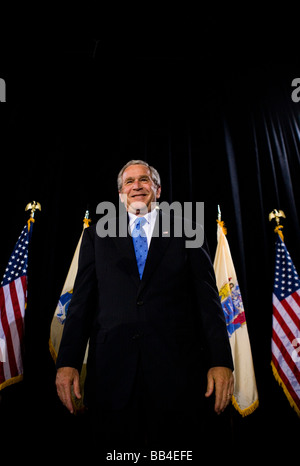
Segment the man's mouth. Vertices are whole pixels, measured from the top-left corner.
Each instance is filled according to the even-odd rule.
[[[146,194],[142,193],[141,194],[131,195],[131,198],[142,197],[146,197]]]

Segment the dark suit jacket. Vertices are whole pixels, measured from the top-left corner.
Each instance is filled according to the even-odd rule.
[[[142,370],[152,401],[158,406],[170,407],[194,403],[205,393],[199,393],[201,380],[206,379],[203,375],[203,360],[207,362],[207,367],[222,366],[233,368],[231,353],[224,317],[216,285],[212,263],[205,245],[197,249],[186,249],[185,244],[186,237],[174,237],[172,230],[174,219],[170,219],[171,227],[167,235],[160,231],[158,237],[152,237],[143,276],[140,281],[131,236],[98,238],[95,225],[85,230],[80,251],[78,271],[65,325],[57,361],[57,368],[65,366],[75,367],[80,371],[88,339],[90,337],[85,394],[87,404],[114,409],[125,407],[132,392],[138,363]],[[91,296],[96,298],[95,304],[91,306]]]

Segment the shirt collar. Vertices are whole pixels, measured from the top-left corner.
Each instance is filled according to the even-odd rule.
[[[146,213],[144,217],[149,225],[155,222],[157,214],[157,209],[155,208],[151,211]],[[137,218],[139,217],[134,214],[129,212],[128,214],[129,216],[129,222],[130,226],[132,226]]]

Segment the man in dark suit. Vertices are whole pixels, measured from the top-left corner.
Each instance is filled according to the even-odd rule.
[[[126,223],[130,234],[98,236],[96,224],[85,230],[80,252],[78,271],[58,356],[56,385],[59,397],[69,411],[73,412],[71,393],[80,399],[79,374],[89,339],[89,352],[85,390],[85,402],[94,419],[94,432],[99,442],[114,447],[129,445],[139,438],[140,446],[162,445],[181,441],[187,441],[193,434],[200,435],[203,400],[215,393],[214,411],[221,414],[230,402],[233,391],[233,365],[227,331],[215,281],[213,268],[206,245],[187,249],[184,231],[180,237],[174,234],[175,219],[154,207],[161,194],[159,173],[144,161],[131,161],[123,167],[118,176],[119,195],[126,208]],[[138,228],[143,232],[140,245],[134,243]],[[111,230],[119,232],[119,219],[116,227]],[[91,306],[91,297],[95,297],[96,303]],[[142,253],[136,258],[135,249]],[[161,226],[169,223],[168,230]]]

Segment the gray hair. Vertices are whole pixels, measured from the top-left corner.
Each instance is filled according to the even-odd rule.
[[[118,175],[117,182],[119,192],[120,191],[122,187],[123,182],[122,181],[122,176],[124,172],[129,166],[134,165],[143,165],[149,168],[152,180],[158,188],[159,187],[161,186],[160,176],[157,170],[146,162],[142,160],[131,160],[123,166]]]

